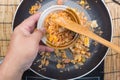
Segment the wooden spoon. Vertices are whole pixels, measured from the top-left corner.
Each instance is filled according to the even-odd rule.
[[[56,23],[63,27],[64,27],[70,30],[75,32],[86,36],[104,45],[118,52],[119,54],[120,52],[120,47],[119,47],[116,45],[106,40],[101,37],[100,37],[91,31],[86,27],[84,25],[80,25],[72,21],[62,17],[57,17],[59,18],[55,19]]]

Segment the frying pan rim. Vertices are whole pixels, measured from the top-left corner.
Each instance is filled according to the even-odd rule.
[[[19,8],[23,2],[25,0],[21,0],[17,7],[15,11],[15,13],[13,17],[12,24],[12,31],[14,31],[14,26],[13,28],[14,24],[16,15]]]
[[[104,56],[100,62],[92,69],[86,73],[80,76],[73,78],[67,80],[71,80],[76,79],[83,77],[87,75],[97,68],[102,62],[105,58],[108,53],[108,52],[110,48],[108,48]],[[107,6],[104,0],[101,0],[101,1],[105,7],[108,13],[110,19],[111,31],[111,35],[110,42],[112,42],[113,34],[113,30],[112,17],[110,11]],[[23,2],[25,0],[21,0],[21,1],[17,7],[17,9],[16,10],[12,21],[12,31],[14,31],[14,27],[13,26],[14,26],[14,22],[17,12],[19,8]],[[55,80],[57,79],[50,78],[42,75],[35,71],[31,68],[30,69],[31,71],[38,75],[47,79],[50,79]]]

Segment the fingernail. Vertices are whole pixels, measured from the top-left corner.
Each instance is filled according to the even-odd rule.
[[[37,12],[36,14],[41,15],[41,12]]]

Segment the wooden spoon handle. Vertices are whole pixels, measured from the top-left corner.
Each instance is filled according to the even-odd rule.
[[[113,43],[106,40],[104,38],[100,37],[91,31],[89,31],[87,35],[85,35],[92,39],[110,48],[114,50],[119,53],[120,53],[120,47],[114,44]]]
[[[56,22],[56,23],[66,28],[75,32],[86,36],[104,45],[110,48],[111,48],[116,51],[120,53],[120,47],[119,47],[116,45],[106,40],[101,37],[100,37],[91,31],[86,27],[80,25],[72,21],[65,18],[59,17],[55,20]]]

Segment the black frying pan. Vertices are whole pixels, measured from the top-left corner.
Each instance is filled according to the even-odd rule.
[[[91,41],[90,46],[91,58],[88,59],[80,69],[78,69],[70,68],[74,65],[69,66],[70,70],[69,72],[67,71],[65,71],[61,73],[60,70],[55,67],[56,63],[57,62],[51,61],[50,60],[50,65],[46,67],[46,71],[42,71],[38,69],[40,68],[38,67],[40,62],[38,60],[40,59],[40,55],[38,55],[33,63],[33,64],[30,69],[37,74],[46,78],[51,79],[76,79],[84,76],[88,74],[94,70],[103,60],[105,56],[108,49],[108,48],[100,44],[99,43],[96,47],[93,43],[95,41]],[[108,11],[103,0],[92,0],[88,0],[88,2],[91,8],[91,10],[85,10],[89,15],[91,19],[92,20],[96,19],[98,23],[101,28],[101,29],[103,32],[102,37],[109,41],[111,40],[112,30],[111,19]],[[30,16],[29,12],[29,8],[33,5],[34,5],[37,0],[23,0],[18,8],[14,18],[13,25],[13,30],[14,30],[16,26],[20,24],[23,20]],[[51,1],[55,1],[53,0],[43,0],[42,5],[49,3]],[[70,0],[74,2],[79,1],[77,0]],[[95,2],[97,1],[97,3]]]

